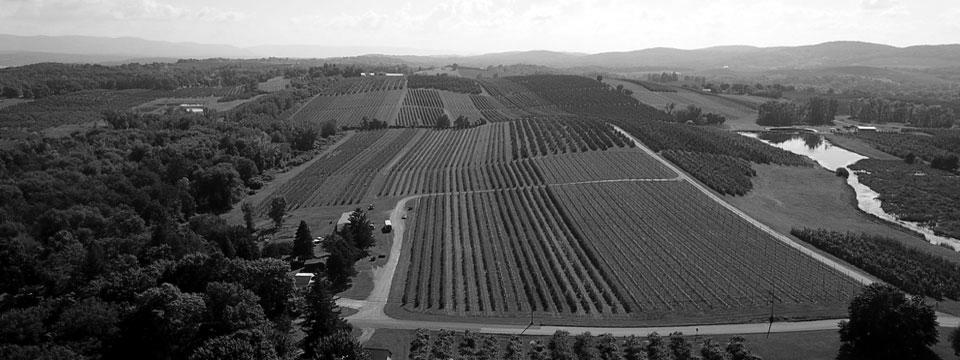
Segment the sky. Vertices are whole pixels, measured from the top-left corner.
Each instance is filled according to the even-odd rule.
[[[225,44],[243,47],[272,44],[377,47],[410,54],[475,54],[506,51],[545,50],[591,53],[661,47],[689,49],[723,45],[794,46],[841,40],[865,41],[899,46],[960,43],[960,1],[926,0],[764,0],[752,1],[714,0],[710,1],[690,0],[651,1],[643,0],[531,0],[374,1],[361,0],[0,0],[0,33],[18,35],[80,35],[115,37],[130,36],[154,40]]]

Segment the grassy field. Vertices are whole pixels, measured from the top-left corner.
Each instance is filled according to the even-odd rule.
[[[769,165],[754,165],[758,175],[753,179],[754,188],[750,193],[739,197],[725,196],[726,200],[753,217],[783,233],[789,233],[790,228],[799,227],[820,228],[837,231],[850,231],[881,235],[895,239],[907,246],[929,253],[960,262],[960,254],[941,247],[929,244],[918,235],[874,217],[859,210],[856,205],[854,192],[843,180],[832,173],[821,168],[806,168]]]
[[[706,113],[716,113],[726,117],[725,126],[733,130],[753,130],[762,128],[756,124],[757,112],[750,108],[733,100],[718,96],[705,95],[681,88],[676,88],[676,92],[653,92],[635,83],[613,79],[603,80],[615,87],[620,85],[633,92],[633,97],[646,104],[662,110],[670,103],[675,104],[676,108],[680,109],[689,105],[694,105],[701,108]]]

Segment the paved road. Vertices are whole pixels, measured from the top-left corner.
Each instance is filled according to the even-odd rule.
[[[479,333],[549,335],[558,330],[565,330],[574,334],[588,331],[592,333],[610,333],[616,336],[639,335],[644,336],[652,332],[667,334],[678,331],[687,334],[711,335],[809,331],[826,330],[836,330],[838,323],[845,319],[831,319],[811,321],[757,323],[642,327],[535,326],[488,324],[446,321],[425,321],[394,319],[385,314],[385,309],[403,245],[405,226],[406,203],[416,198],[435,194],[425,194],[403,198],[396,205],[390,216],[393,227],[393,242],[387,263],[373,270],[374,289],[366,300],[338,299],[338,305],[359,310],[346,319],[353,325],[363,330],[362,341],[368,340],[376,329],[431,329],[468,330]],[[663,179],[632,179],[593,181],[583,183],[626,181],[687,181],[712,199],[782,242],[864,284],[869,284],[876,281],[869,276],[810,250],[752,218],[731,205],[645,146],[631,135],[615,127],[619,131],[634,141],[638,147],[678,174],[677,178]],[[938,320],[941,326],[956,327],[960,324],[960,318],[938,312]]]

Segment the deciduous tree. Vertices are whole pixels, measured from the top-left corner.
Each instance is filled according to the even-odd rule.
[[[873,359],[877,360],[890,359],[919,359],[936,358],[929,347],[938,341],[938,335],[936,315],[932,307],[923,303],[922,297],[916,296],[909,298],[901,291],[889,285],[879,283],[875,283],[866,287],[863,292],[852,300],[849,306],[849,321],[840,322],[840,333],[841,347],[837,359]]]

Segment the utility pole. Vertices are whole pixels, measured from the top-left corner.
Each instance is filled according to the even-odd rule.
[[[773,290],[771,290],[770,293],[771,297],[770,302],[771,305],[770,312],[768,330],[766,336],[768,339],[772,329],[772,324],[774,320],[774,305],[775,299]]]

